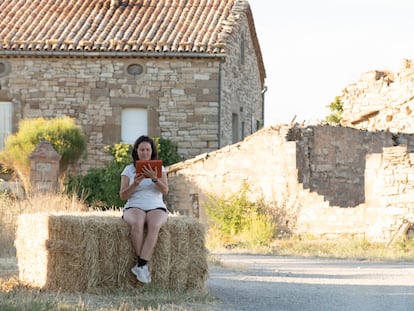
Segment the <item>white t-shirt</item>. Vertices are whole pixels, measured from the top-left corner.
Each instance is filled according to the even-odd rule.
[[[137,207],[141,209],[146,211],[158,208],[163,208],[167,211],[167,208],[163,200],[163,195],[158,189],[155,183],[149,178],[145,178],[136,188],[132,195],[128,199],[124,207],[124,211],[129,208],[133,207]],[[134,178],[136,174],[136,170],[133,164],[129,164],[129,165],[125,167],[121,174],[127,176],[129,179],[129,186],[134,182]],[[163,166],[161,171],[165,172],[165,167]]]

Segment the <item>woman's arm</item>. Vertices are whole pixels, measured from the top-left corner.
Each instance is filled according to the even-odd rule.
[[[152,178],[152,181],[156,184],[157,188],[161,193],[165,195],[167,194],[169,190],[168,185],[167,176],[165,172],[163,172],[161,178]]]
[[[129,177],[128,177],[124,175],[121,176],[121,183],[119,195],[122,200],[127,200],[132,194],[135,190],[135,189],[141,182],[144,178],[145,177],[141,174],[137,175],[135,175],[134,180],[134,182],[130,185],[129,186],[130,181]]]

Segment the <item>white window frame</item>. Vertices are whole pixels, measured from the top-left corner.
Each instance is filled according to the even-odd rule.
[[[142,135],[148,135],[148,112],[146,108],[126,107],[122,109],[121,126],[121,140],[126,143],[133,144],[138,137]]]
[[[12,130],[12,104],[13,103],[9,102],[0,101],[0,150],[3,150],[5,145],[5,141],[7,137],[11,134]]]

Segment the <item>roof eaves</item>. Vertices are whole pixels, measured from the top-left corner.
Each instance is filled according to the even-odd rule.
[[[264,87],[264,81],[266,77],[266,72],[263,58],[260,46],[255,27],[254,22],[253,14],[251,10],[250,5],[248,5],[246,11],[246,15],[248,20],[250,32],[253,42],[254,48],[256,52],[258,65],[261,77],[262,84]]]
[[[111,52],[81,51],[32,51],[10,50],[0,50],[0,55],[7,56],[24,56],[51,57],[55,56],[60,57],[125,57],[141,58],[145,57],[158,58],[225,58],[227,54],[221,53],[204,53],[182,52]]]

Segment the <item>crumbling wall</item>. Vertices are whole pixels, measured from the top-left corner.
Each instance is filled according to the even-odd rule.
[[[253,200],[264,198],[267,202],[273,202],[281,206],[292,205],[291,195],[297,192],[298,184],[296,174],[296,142],[286,142],[285,137],[289,127],[280,126],[268,128],[248,137],[242,142],[228,146],[210,153],[203,154],[197,157],[168,167],[168,174],[170,189],[167,201],[170,209],[182,214],[198,216],[201,220],[205,220],[205,214],[202,206],[210,194],[220,197],[239,192],[243,185],[248,185],[248,196]]]
[[[353,128],[320,125],[307,127],[293,126],[282,126],[267,128],[247,137],[244,141],[169,167],[168,172],[170,192],[166,200],[171,210],[198,217],[205,223],[206,217],[203,207],[209,195],[224,197],[239,192],[244,183],[249,185],[249,195],[252,200],[263,198],[281,215],[280,224],[286,224],[287,230],[294,234],[310,234],[326,237],[349,236],[367,238],[373,240],[388,240],[395,233],[408,214],[413,213],[414,194],[413,135],[405,134],[396,135],[389,132],[371,132],[358,130]]]
[[[402,68],[396,73],[384,70],[375,70],[362,74],[358,81],[350,84],[343,89],[341,99],[343,104],[342,125],[372,131],[389,131],[395,133],[414,133],[414,66],[412,60],[403,60]]]
[[[392,241],[404,225],[414,221],[414,153],[408,153],[407,145],[382,148],[384,152],[376,154],[367,154],[366,158],[365,181],[365,202],[353,208],[327,207],[308,206],[300,211],[296,223],[295,234],[310,234],[321,237],[334,238],[341,236],[364,238],[371,241]]]
[[[298,181],[311,191],[324,196],[325,200],[329,201],[331,206],[354,207],[365,201],[364,186],[365,158],[367,154],[382,152],[382,147],[393,146],[395,143],[391,133],[387,132],[372,132],[362,131],[346,127],[322,126],[313,126],[305,128],[296,128],[300,133],[297,137],[297,155]]]

